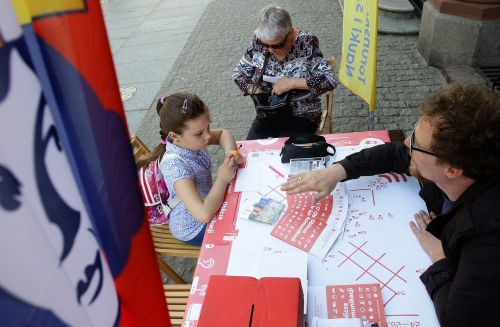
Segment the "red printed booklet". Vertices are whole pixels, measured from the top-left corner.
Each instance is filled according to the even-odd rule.
[[[309,286],[308,291],[308,320],[315,316],[322,318],[334,319],[339,318],[358,318],[371,323],[378,323],[380,327],[387,327],[382,298],[381,289],[379,284],[355,284],[351,285],[338,285],[316,286]]]
[[[332,195],[327,196],[314,206],[313,203],[314,192],[303,193],[287,196],[288,207],[279,221],[270,234],[302,250],[320,258],[323,260],[341,233],[348,213],[348,197],[342,184],[338,184]]]

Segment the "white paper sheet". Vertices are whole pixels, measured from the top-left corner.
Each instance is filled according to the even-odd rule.
[[[235,186],[235,192],[258,192],[261,187],[261,168],[257,166],[252,167],[238,169]]]
[[[273,83],[275,83],[284,76],[275,77],[273,76],[263,75],[263,81],[271,83],[275,84]]]

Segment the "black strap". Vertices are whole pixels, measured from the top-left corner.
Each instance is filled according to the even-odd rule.
[[[259,76],[258,77],[257,81],[254,81],[254,86],[253,86],[251,94],[255,94],[256,88],[261,85],[261,81],[265,72],[265,67],[266,69],[267,63],[270,55],[269,52],[266,56],[265,54],[263,65]]]
[[[330,156],[334,156],[336,153],[336,149],[332,144],[326,143],[327,145],[327,152],[328,152]],[[328,149],[330,149],[334,152],[329,152]]]
[[[321,135],[309,134],[296,134],[296,135],[289,137],[285,142],[285,144],[300,144],[315,143],[319,142],[326,143],[326,139],[322,136]]]

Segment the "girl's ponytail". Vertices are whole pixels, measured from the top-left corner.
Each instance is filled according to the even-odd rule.
[[[158,144],[150,154],[143,159],[140,159],[136,161],[136,165],[138,169],[144,166],[146,166],[151,162],[162,158],[165,152],[165,146],[164,142],[166,142],[167,136],[162,130],[160,130],[160,134],[162,142]],[[156,107],[158,115],[160,114],[160,110],[162,109],[165,97],[161,97],[157,102]]]
[[[165,152],[165,145],[161,143],[155,147],[155,148],[146,158],[138,160],[136,163],[136,165],[138,169],[144,166],[146,166],[151,162],[162,158]]]

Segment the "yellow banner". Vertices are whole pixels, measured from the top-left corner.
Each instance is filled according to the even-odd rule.
[[[85,10],[86,5],[84,0],[13,0],[13,3],[19,23],[23,25],[28,23],[31,21],[31,17],[37,17],[46,16]]]
[[[343,30],[342,55],[339,74],[341,82],[355,94],[362,98],[369,104],[370,112],[375,112],[376,87],[377,39],[378,17],[378,0],[344,0],[344,7]]]

